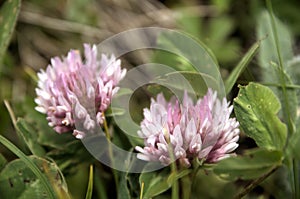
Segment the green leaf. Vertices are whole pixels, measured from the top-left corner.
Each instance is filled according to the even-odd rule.
[[[293,157],[299,160],[300,160],[299,145],[300,147],[300,128],[298,127],[295,133],[291,135],[291,138],[290,136],[289,141],[286,148],[286,152],[285,150],[287,156],[289,157]]]
[[[88,182],[89,178],[89,164],[85,162],[81,162],[83,163],[79,165],[73,165],[74,171],[75,172],[70,173],[66,173],[62,171],[66,177],[66,181],[68,185],[68,190],[71,196],[73,196],[72,199],[85,199],[87,191],[87,186],[89,185],[85,183]],[[96,175],[94,175],[94,180],[96,179]],[[79,185],[80,182],[80,187]]]
[[[118,199],[131,199],[133,195],[137,195],[140,193],[139,186],[139,174],[135,173],[123,172],[118,172],[119,179],[118,186],[118,195],[117,193]],[[133,169],[131,167],[135,165],[130,156],[129,154],[127,158],[124,162],[128,165],[128,171]],[[134,149],[132,147],[129,151],[128,149],[129,152],[133,152]]]
[[[6,158],[0,153],[0,171],[1,171],[3,167],[4,167],[7,162]]]
[[[93,175],[94,177],[93,170],[93,165],[90,165],[90,169],[89,178],[87,191],[85,199],[90,199],[92,198],[93,188]]]
[[[294,84],[299,86],[300,84],[300,57],[299,55],[295,57],[292,60],[288,61],[288,66],[291,76],[290,74],[291,80],[289,81],[294,83]],[[300,99],[300,91],[298,88],[296,91],[296,95],[297,95],[296,102],[294,99],[292,103],[291,101],[290,104],[295,103],[294,105],[298,106],[296,107],[294,107],[298,109],[299,105],[299,100],[297,102],[297,98],[298,99]],[[289,99],[291,99],[290,97],[289,95]],[[299,118],[297,119],[299,120]],[[299,123],[299,121],[297,122]]]
[[[300,117],[298,117],[297,120],[296,126],[296,130],[294,134],[289,138],[289,142],[291,143],[290,146],[288,144],[287,149],[290,147],[292,152],[292,157],[294,157],[299,160],[300,160],[299,145],[300,147]]]
[[[37,143],[37,139],[36,132],[34,132],[34,131],[24,119],[20,118],[18,118],[16,125],[22,136],[27,146],[33,154],[39,156],[43,156],[45,153],[45,151],[43,147]]]
[[[158,195],[168,190],[172,186],[175,181],[187,175],[192,171],[190,170],[183,170],[179,172],[177,174],[171,173],[170,175],[166,169],[165,170],[158,172],[152,172],[142,173],[140,176],[139,182],[141,187],[143,182],[144,184],[144,195],[143,193],[144,198],[150,198]]]
[[[55,193],[51,184],[47,178],[46,177],[41,171],[35,163],[20,150],[12,143],[4,137],[0,135],[0,142],[11,151],[20,158],[23,162],[24,166],[27,166],[35,175],[40,181],[45,191],[47,196],[52,199],[54,199],[56,198]]]
[[[280,167],[270,176],[263,181],[259,186],[263,188],[267,193],[271,193],[274,198],[279,199],[289,198],[293,198],[293,195],[290,183],[290,177],[289,170],[286,164],[286,163]]]
[[[236,189],[236,185],[232,182],[221,178],[217,175],[214,173],[212,169],[200,169],[197,173],[192,183],[192,194],[191,198],[195,198],[193,199],[199,198],[199,196],[204,199],[208,198],[213,199],[221,199],[226,198],[230,199],[234,198],[234,196],[237,190]]]
[[[127,173],[123,172],[120,173],[120,178],[118,190],[118,199],[129,199],[131,198],[129,189],[127,185]]]
[[[291,72],[290,71],[290,76],[293,82],[294,83],[299,85],[300,83],[300,55],[296,55],[298,56],[293,57],[293,59],[289,60],[288,63],[288,67]]]
[[[272,149],[282,150],[285,144],[287,136],[287,129],[285,124],[280,121],[276,114],[277,114],[281,107],[278,99],[273,92],[269,88],[256,83],[249,83],[249,86],[240,86],[240,90],[237,98],[234,99],[234,109],[236,117],[247,136],[253,138],[258,146],[263,148]]]
[[[74,136],[70,133],[59,134],[52,129],[47,125],[37,124],[39,125],[38,130],[38,143],[41,143],[39,144],[59,149],[64,149],[66,145],[74,141]],[[40,128],[43,126],[44,126],[44,128]],[[44,117],[43,119],[45,119]]]
[[[140,186],[139,181],[140,174],[134,173],[127,173],[126,177],[128,186],[128,188],[131,192],[131,195],[139,195],[140,197],[141,191],[142,191]]]
[[[279,66],[279,60],[278,55],[276,49],[276,44],[274,39],[273,30],[271,24],[271,17],[267,11],[263,11],[258,18],[258,25],[257,31],[258,39],[261,40],[261,46],[259,52],[259,57],[258,55],[260,65],[263,69],[263,78],[265,81],[272,82],[274,81],[274,77],[276,77],[276,72],[273,71],[273,67],[271,66],[271,62],[277,63]],[[280,53],[282,57],[283,63],[286,70],[288,66],[287,62],[293,58],[292,43],[292,38],[288,28],[281,22],[277,19],[275,19],[276,27],[279,36],[280,34],[279,43]]]
[[[26,153],[27,151],[25,139],[18,127],[17,124],[17,120],[15,116],[15,114],[10,104],[7,100],[4,100],[4,103],[9,114],[13,125],[16,131],[16,134],[18,138],[20,150],[22,150]]]
[[[9,0],[5,1],[1,8],[0,13],[0,64],[2,63],[3,57],[6,50],[10,41],[14,28],[16,23],[20,8],[21,2],[20,0]]]
[[[108,191],[105,186],[105,183],[107,186],[107,182],[106,181],[102,179],[100,173],[101,175],[103,171],[98,171],[100,172],[99,174],[97,169],[95,169],[95,179],[94,177],[95,181],[94,183],[95,185],[95,190],[99,198],[103,199],[107,199],[108,198],[107,195],[107,191]]]
[[[258,19],[258,26],[257,31],[258,39],[262,39],[258,58],[259,64],[262,69],[262,79],[264,82],[276,84],[280,85],[285,84],[292,84],[290,76],[294,76],[294,70],[288,62],[293,58],[293,53],[292,49],[293,40],[290,32],[288,28],[281,22],[275,17],[274,23],[275,21],[274,28],[272,24],[272,19],[270,15],[267,11],[263,11],[260,15]],[[285,94],[281,87],[272,87],[272,89],[279,98],[282,105],[282,113],[279,114],[285,113],[284,118],[289,127],[289,130],[292,131],[292,125],[294,125],[296,120],[297,100],[296,91],[293,89],[288,89]],[[278,38],[274,38],[275,32],[276,29],[277,31]],[[282,69],[279,57],[281,57],[282,63]]]
[[[256,54],[259,48],[260,44],[260,42],[258,42],[254,44],[253,45],[248,51],[246,54],[234,69],[229,76],[225,82],[225,86],[226,94],[228,94],[231,90],[236,81],[243,71],[247,66],[252,59]]]
[[[74,141],[75,139],[71,132],[67,133],[59,134],[52,129],[48,124],[48,122],[45,114],[42,114],[35,110],[34,108],[36,105],[32,98],[27,98],[22,104],[19,108],[24,112],[24,120],[32,127],[32,131],[36,133],[37,141],[40,145],[50,147],[57,149],[66,149],[65,146],[69,143]]]
[[[168,190],[172,185],[167,183],[167,175],[165,174],[160,173],[159,175],[154,175],[150,173],[142,173],[140,177],[140,183],[141,185],[143,181],[144,183],[144,195],[143,193],[144,198],[150,198],[158,195]]]
[[[59,167],[64,173],[69,173],[76,172],[76,166],[84,162],[86,163],[90,163],[94,161],[94,157],[90,154],[84,146],[81,141],[77,140],[72,141],[74,142],[64,144],[63,147],[65,148],[59,149],[54,149],[47,153],[47,156],[53,158],[51,159],[55,159],[56,163]]]
[[[223,178],[233,180],[240,178],[241,179],[254,179],[259,177],[269,172],[273,169],[281,165],[282,161],[282,152],[278,151],[271,151],[264,149],[255,150],[247,151],[247,153],[241,156],[231,157],[223,160],[218,163],[213,169],[215,173],[219,175]]]
[[[7,164],[0,174],[0,194],[1,198],[38,198],[53,198],[47,191],[43,185],[40,179],[26,166],[22,160],[18,159]],[[34,163],[40,170],[44,177],[53,188],[57,194],[57,198],[70,198],[68,194],[67,187],[66,183],[61,173],[58,168],[54,163],[35,156],[31,156],[27,158]]]
[[[173,184],[174,182],[175,181],[191,173],[191,170],[185,169],[177,173],[171,173],[168,178],[167,180],[168,184]]]

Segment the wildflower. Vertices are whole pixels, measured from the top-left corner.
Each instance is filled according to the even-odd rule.
[[[194,104],[191,98],[185,93],[182,104],[179,104],[178,100],[173,97],[168,103],[162,94],[158,95],[156,100],[151,99],[150,109],[144,109],[144,119],[141,123],[141,130],[138,131],[138,135],[143,138],[145,147],[136,146],[135,148],[139,153],[137,158],[147,161],[159,161],[166,166],[176,159],[182,165],[189,167],[192,161],[196,158],[207,163],[214,163],[233,154],[232,152],[238,147],[237,142],[239,138],[239,124],[235,118],[230,118],[233,107],[229,105],[226,99],[220,100],[217,97],[217,93],[208,88],[208,93]]]
[[[126,69],[121,69],[120,65],[122,61],[116,59],[113,54],[109,57],[103,54],[98,59],[97,48],[94,44],[91,48],[89,44],[84,44],[84,48],[85,62],[82,59],[78,50],[71,50],[66,57],[61,58],[55,57],[51,59],[51,64],[47,67],[46,71],[42,70],[38,73],[38,87],[36,91],[37,96],[35,100],[37,105],[36,110],[47,115],[47,119],[50,125],[58,133],[65,133],[73,130],[73,135],[80,139],[84,137],[85,133],[75,129],[75,121],[82,124],[84,130],[91,131],[96,127],[96,124],[101,125],[103,122],[103,114],[110,104],[112,97],[118,90],[117,84],[123,79],[126,73]]]

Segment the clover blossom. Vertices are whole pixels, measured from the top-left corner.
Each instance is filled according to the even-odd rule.
[[[109,57],[104,54],[99,58],[97,53],[97,49],[96,45],[91,46],[84,43],[84,50],[85,60],[83,61],[78,50],[71,50],[66,57],[61,58],[55,57],[51,59],[51,64],[48,65],[46,71],[42,70],[38,73],[38,87],[36,91],[37,96],[35,100],[37,105],[36,110],[47,115],[47,119],[50,125],[58,133],[63,133],[73,131],[73,135],[80,139],[84,137],[85,132],[75,129],[75,124],[82,124],[83,129],[92,132],[95,127],[103,123],[103,114],[110,104],[112,97],[118,90],[117,84],[123,79],[126,73],[126,69],[121,69],[121,61],[116,59],[113,54]]]
[[[238,146],[237,142],[239,138],[239,124],[235,118],[230,118],[233,107],[229,105],[226,99],[220,100],[217,97],[217,93],[209,89],[207,93],[204,97],[200,99],[194,104],[191,98],[185,93],[182,104],[173,96],[168,103],[163,95],[159,94],[155,100],[151,99],[150,109],[144,108],[144,119],[141,123],[141,128],[137,134],[144,139],[144,147],[136,146],[135,148],[138,152],[138,158],[147,161],[159,161],[166,166],[176,159],[182,165],[189,167],[192,161],[196,158],[207,163],[214,163],[222,159],[229,157]]]

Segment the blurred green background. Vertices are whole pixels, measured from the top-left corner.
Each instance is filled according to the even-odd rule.
[[[258,0],[174,0],[148,1],[130,0],[126,1],[120,0],[51,0],[46,1],[34,0],[27,0],[22,2],[21,8],[14,32],[0,68],[0,133],[11,140],[19,146],[23,145],[18,138],[3,100],[8,100],[11,105],[16,117],[20,116],[33,123],[37,118],[42,119],[44,118],[33,110],[36,84],[34,73],[47,66],[51,57],[65,55],[71,49],[82,49],[82,43],[99,43],[110,36],[132,28],[154,26],[180,29],[194,36],[206,44],[216,56],[221,68],[221,73],[224,80],[250,46],[257,41],[256,32],[257,18],[261,10],[265,8],[264,1]],[[69,188],[74,198],[83,198],[85,193],[88,180],[88,169],[89,161],[82,163],[82,158],[78,158],[78,154],[82,153],[88,159],[86,151],[78,151],[74,144],[74,149],[70,149],[69,158],[75,158],[71,163],[59,162],[61,153],[57,150],[51,154],[60,166],[65,166],[62,170],[66,174]],[[275,13],[282,22],[289,27],[295,41],[293,46],[295,54],[300,54],[300,32],[300,0],[272,0]],[[208,181],[212,184],[223,184],[220,189],[211,191],[207,188],[195,189],[204,194],[203,198],[217,198],[227,191],[233,190],[232,186],[209,177]],[[259,80],[259,72],[257,61],[254,59],[239,79],[240,83]],[[273,182],[257,188],[252,198],[261,197],[271,197],[280,185]],[[0,151],[9,161],[17,157],[0,145]],[[241,148],[253,147],[253,141],[246,139],[241,139]],[[124,62],[126,67],[143,62],[143,60],[128,59]],[[206,185],[205,174],[200,173],[199,185]],[[139,101],[138,112],[133,114],[141,115],[141,107],[145,107],[147,103]],[[113,180],[103,174],[101,179],[107,182]],[[231,100],[236,94],[237,88],[234,88],[231,94]],[[62,139],[61,143],[70,138],[66,136],[55,139]],[[53,143],[46,143],[47,146],[54,148]],[[5,1],[1,1],[0,5],[3,5]],[[44,127],[48,130],[44,121]],[[114,191],[108,189],[109,193]]]

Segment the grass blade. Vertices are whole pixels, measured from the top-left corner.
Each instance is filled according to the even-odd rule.
[[[95,176],[95,189],[99,198],[104,199],[108,199],[106,192],[106,189],[104,184],[100,176],[96,175]],[[94,171],[97,172],[97,171],[98,170]]]
[[[17,19],[19,13],[21,2],[20,0],[13,0],[9,1],[5,1],[1,8],[0,12],[0,16],[2,20],[0,22],[0,63],[2,62],[4,54],[6,50],[13,32]]]
[[[15,115],[10,104],[7,100],[4,100],[4,104],[8,112],[11,119],[13,125],[15,129],[19,140],[21,145],[21,150],[22,148],[24,152],[25,146],[25,142],[24,138],[22,134],[18,129],[16,116]]]
[[[4,137],[0,135],[0,142],[22,160],[31,170],[39,179],[44,186],[47,193],[47,196],[51,199],[56,199],[56,195],[52,188],[51,184],[48,180],[45,175],[42,174],[42,173],[34,162],[29,158],[19,149],[12,143],[7,139]]]
[[[87,191],[85,199],[90,199],[92,198],[93,186],[93,165],[90,165],[90,168],[89,179]]]

